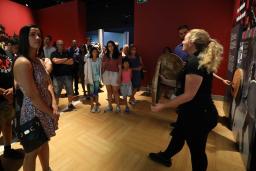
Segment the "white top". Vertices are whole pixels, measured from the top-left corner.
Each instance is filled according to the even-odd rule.
[[[56,48],[52,47],[54,46],[46,47],[44,45],[43,50],[44,50],[44,54],[45,58],[51,58],[51,54],[55,51],[56,51]]]

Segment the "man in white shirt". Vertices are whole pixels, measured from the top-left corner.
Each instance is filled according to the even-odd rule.
[[[56,51],[56,48],[55,48],[51,45],[52,37],[49,35],[45,37],[44,40],[44,45],[43,49],[45,58],[51,58],[51,54]]]

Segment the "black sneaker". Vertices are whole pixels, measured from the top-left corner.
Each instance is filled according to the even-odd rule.
[[[170,127],[175,128],[177,125],[177,123],[175,122],[171,123],[170,122]]]
[[[20,151],[12,149],[7,149],[9,150],[4,150],[4,156],[3,154],[4,158],[17,159],[23,159],[24,157],[24,153]]]
[[[68,107],[68,111],[71,111],[75,109],[75,106],[73,104],[69,104]]]
[[[5,171],[2,164],[2,161],[0,159],[0,171]]]
[[[167,167],[170,167],[172,164],[171,160],[166,158],[167,157],[165,157],[163,152],[158,152],[160,153],[150,153],[149,156],[150,159],[158,163],[162,164]]]

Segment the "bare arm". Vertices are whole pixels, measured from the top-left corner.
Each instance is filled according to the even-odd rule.
[[[204,77],[194,74],[188,74],[187,76],[186,74],[185,86],[185,90],[183,94],[179,96],[178,96],[169,102],[161,104],[161,103],[151,107],[152,111],[156,112],[160,111],[165,108],[175,108],[182,104],[183,104],[192,100],[195,96],[201,85],[203,78]]]
[[[14,77],[20,87],[22,87],[24,91],[24,95],[30,98],[34,106],[41,111],[51,116],[52,118],[53,114],[53,110],[49,107],[47,105],[42,99],[40,94],[38,90],[34,81],[33,75],[33,71],[31,63],[25,58],[23,57],[21,57],[17,59],[14,65]]]
[[[73,65],[74,62],[72,58],[71,58],[67,60],[62,64],[70,65]]]
[[[54,91],[52,82],[50,78],[49,79],[49,84],[48,89],[52,97],[52,105],[57,105],[56,99]]]
[[[44,61],[44,65],[48,73],[51,73],[53,68],[52,67],[52,63],[50,59],[49,58],[45,58]]]
[[[122,72],[122,66],[120,65],[118,65],[119,70],[118,75],[118,84],[121,84],[121,80]]]
[[[65,58],[58,58],[54,57],[53,59],[52,57],[52,62],[55,64],[62,64],[69,59]]]
[[[139,67],[135,68],[132,69],[138,71],[142,70],[143,66],[142,58],[140,57],[139,56],[140,62],[141,65]]]
[[[231,85],[231,82],[228,80],[226,80],[214,73],[213,72],[213,76],[221,81],[225,84],[227,85]]]
[[[49,76],[49,84],[48,89],[52,97],[52,103],[53,115],[56,125],[58,125],[59,115],[60,117],[58,105],[57,104],[55,95],[52,82]]]

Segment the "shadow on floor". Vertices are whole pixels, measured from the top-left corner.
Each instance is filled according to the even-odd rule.
[[[212,131],[211,134],[211,136],[215,136],[216,142],[222,142],[217,144],[211,144],[218,147],[215,147],[215,150],[220,151],[232,151],[237,152],[239,151],[237,147],[237,144],[232,140],[214,131]],[[210,144],[212,143],[208,141],[209,145]]]

